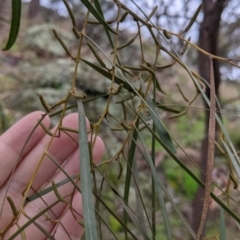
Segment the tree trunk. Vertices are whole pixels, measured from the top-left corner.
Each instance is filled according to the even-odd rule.
[[[218,1],[210,0],[203,0],[203,7],[204,17],[202,22],[200,26],[199,37],[199,47],[214,55],[218,55],[218,38],[221,16],[222,13],[225,6],[225,0],[216,0]],[[193,208],[191,225],[194,231],[197,232],[199,225],[202,211],[204,194],[204,190],[201,188],[199,188],[192,205]],[[207,164],[208,142],[208,136],[209,114],[208,110],[205,113],[205,136],[202,143],[201,159],[200,168],[206,173]],[[210,68],[209,58],[203,54],[199,52],[198,59],[198,63],[199,73],[203,78],[209,82]],[[215,81],[215,89],[217,97],[219,96],[220,74],[218,61],[213,60],[214,73]],[[210,100],[210,90],[207,86],[206,94]],[[205,175],[201,173],[201,180],[205,183]],[[209,106],[204,102],[205,108],[209,109]]]
[[[32,0],[30,4],[28,14],[28,18],[31,19],[36,18],[38,16],[40,8],[40,4],[39,0]]]

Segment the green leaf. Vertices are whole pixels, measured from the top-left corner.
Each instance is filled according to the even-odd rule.
[[[126,170],[125,184],[124,189],[124,200],[127,204],[128,203],[129,193],[131,182],[131,177],[132,171],[131,171],[133,164],[135,153],[136,144],[135,141],[137,141],[137,132],[134,128],[133,135],[133,139],[135,139],[131,141],[131,144],[128,153],[128,164]],[[127,222],[128,216],[127,218],[127,213],[128,212],[124,211],[124,222],[127,227]],[[139,118],[136,123],[136,128],[138,128],[139,122]],[[127,233],[125,230],[125,237],[127,240]]]
[[[115,34],[116,34],[105,21],[99,13],[92,5],[88,0],[81,0],[81,1],[86,7],[93,15],[100,23],[110,31]]]
[[[81,182],[80,180],[82,199],[84,224],[86,240],[98,240],[97,227],[95,213],[95,208],[93,199],[92,188],[91,172],[90,161],[88,141],[88,137],[86,125],[85,111],[84,110],[82,100],[77,100],[78,108],[79,129],[80,133],[79,136],[79,140],[80,162],[80,176]]]
[[[150,168],[156,189],[156,196],[157,196],[159,200],[159,204],[161,208],[162,213],[166,231],[168,239],[171,239],[171,232],[169,224],[168,217],[163,198],[163,194],[162,191],[163,191],[168,199],[172,205],[172,206],[187,229],[193,238],[195,238],[195,234],[186,220],[185,220],[180,211],[175,204],[174,201],[166,189],[157,176],[158,176],[154,165],[150,155],[148,151],[141,135],[138,131],[136,128],[136,130],[138,133],[139,138],[142,144],[143,149],[140,149],[138,145],[137,144],[138,149],[147,163]]]
[[[167,112],[177,113],[175,114],[177,114],[181,112],[182,111],[178,110],[165,106],[158,103],[156,103],[156,107],[162,109]]]
[[[121,205],[127,213],[130,218],[143,237],[144,239],[145,240],[150,240],[148,236],[147,235],[147,234],[141,226],[139,220],[136,215],[134,211],[126,204],[124,200],[117,191],[113,188],[109,182],[108,183],[110,188],[113,192],[120,203]]]
[[[226,238],[226,228],[224,215],[224,211],[222,207],[220,207],[220,234],[219,238],[220,237],[219,239],[221,240],[225,240]]]
[[[204,189],[205,189],[205,185],[190,169],[174,154],[165,144],[155,133],[156,132],[152,132],[150,127],[145,123],[141,117],[142,116],[139,116],[140,118],[143,122],[148,130],[154,135],[156,139],[162,146],[166,151],[178,164],[182,169],[187,172],[198,185]],[[239,223],[240,223],[240,218],[224,203],[212,192],[211,191],[210,195],[219,205],[220,206],[232,217]]]
[[[148,95],[146,98],[146,101],[150,109],[150,111],[149,112],[152,118],[156,128],[158,134],[160,139],[164,142],[167,147],[174,153],[176,152],[175,148],[172,142],[172,140],[168,132],[158,117],[157,119],[158,114],[152,101],[150,97]]]
[[[15,42],[17,38],[20,26],[21,10],[21,0],[12,0],[12,13],[11,26],[9,35],[8,40],[6,46],[1,50],[5,51],[8,50],[12,47]]]
[[[82,59],[83,62],[90,66],[98,72],[104,76],[112,81],[112,74],[107,71],[104,69],[86,60]],[[130,91],[130,92],[134,92],[134,90],[130,85],[120,78],[119,79],[116,75],[115,77],[115,83],[119,84],[123,84],[123,88],[124,88]]]
[[[170,228],[169,222],[168,215],[165,204],[163,192],[162,191],[163,187],[160,181],[157,176],[156,170],[150,155],[148,151],[141,135],[136,128],[135,128],[138,133],[138,135],[143,147],[143,150],[139,150],[146,161],[151,171],[152,175],[156,188],[156,195],[158,199],[159,206],[160,206],[163,219],[165,227],[166,235],[167,233],[167,238],[168,240],[172,239],[172,232]]]
[[[226,149],[226,151],[232,163],[236,173],[238,176],[239,179],[240,177],[240,168],[238,160],[237,162],[235,157],[234,155],[231,151],[230,149],[223,139],[221,137],[221,140],[225,149]]]
[[[155,80],[157,90],[164,94],[166,94],[161,87],[157,78],[155,74],[156,82]],[[154,79],[153,78],[153,80],[154,80]]]
[[[136,157],[133,162],[133,175],[135,182],[134,187],[135,187],[136,205],[136,209],[139,220],[140,225],[144,232],[147,232],[145,219],[144,214],[144,203],[143,203],[141,194],[139,188],[140,184],[138,170],[139,172],[136,160]],[[145,213],[147,214],[146,211]]]

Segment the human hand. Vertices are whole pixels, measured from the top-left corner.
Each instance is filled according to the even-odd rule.
[[[38,111],[30,114],[26,116],[18,122],[0,137],[0,209],[1,209],[7,188],[8,181],[11,174],[18,159],[23,146],[32,130],[43,113]],[[57,240],[66,239],[79,239],[83,232],[83,228],[78,222],[82,221],[82,212],[81,195],[77,190],[73,197],[72,201],[68,198],[68,203],[60,202],[47,212],[48,221],[45,214],[38,218],[35,222],[43,228],[47,232],[51,234],[52,238]],[[18,211],[23,198],[22,193],[26,188],[51,137],[45,133],[41,126],[39,125],[26,145],[19,162],[14,172],[7,194],[13,201]],[[54,138],[48,152],[63,168],[70,176],[79,173],[79,155],[78,144],[69,137],[71,137],[78,142],[78,135],[71,132],[66,133],[62,132],[60,138]],[[50,186],[53,180],[56,184],[67,177],[62,171],[57,171],[58,167],[52,162],[49,157],[45,157],[38,171],[28,195],[32,196],[35,192]],[[30,220],[24,214],[31,218],[47,207],[58,199],[54,192],[51,192],[25,205],[24,210],[18,221],[18,226],[15,224],[9,228],[6,234],[2,239],[7,239],[22,226]],[[14,217],[8,201],[5,201],[2,214],[0,218],[0,232],[4,231]],[[42,233],[36,225],[31,224],[25,229],[26,239],[32,239],[37,240],[46,239],[46,235]],[[104,143],[98,136],[93,151],[93,160],[98,164],[104,153]],[[63,126],[74,129],[78,129],[77,113],[73,113],[66,116],[63,120]],[[57,189],[61,196],[66,196],[72,193],[74,189],[73,184],[69,182]],[[50,120],[47,116],[42,122],[47,128],[50,124]],[[19,234],[15,239],[22,239]],[[87,127],[89,131],[89,123],[87,120]],[[71,211],[69,205],[71,203]]]

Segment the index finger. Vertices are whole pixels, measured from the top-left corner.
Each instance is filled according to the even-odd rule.
[[[31,137],[27,143],[26,142],[34,128],[45,112],[37,111],[32,113],[31,113],[26,116],[19,121],[8,130],[4,134],[0,136],[0,188],[10,175],[16,164],[20,156],[19,162],[23,159],[40,140],[45,134],[45,132],[40,125],[33,132]],[[48,116],[47,115],[42,122],[47,128],[50,124],[50,120]],[[23,150],[25,142],[27,144]],[[20,157],[21,150],[22,151],[22,155]]]

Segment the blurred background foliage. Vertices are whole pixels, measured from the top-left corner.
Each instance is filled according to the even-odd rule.
[[[11,51],[1,53],[0,58],[0,132],[3,132],[16,121],[29,112],[43,108],[36,94],[42,94],[47,102],[52,105],[65,96],[70,86],[74,65],[52,33],[53,28],[57,31],[71,52],[77,48],[78,43],[71,30],[71,22],[63,4],[60,0],[34,0],[23,2],[23,10],[21,27],[17,41]],[[197,184],[173,160],[169,158],[160,145],[156,144],[156,167],[161,178],[185,217],[190,223],[195,210],[192,204],[198,190]],[[205,107],[200,96],[186,115],[175,119],[168,119],[171,113],[165,112],[160,116],[177,141],[199,166],[201,161],[202,141],[205,135]],[[220,62],[221,83],[219,89],[219,94],[224,122],[236,148],[240,147],[239,121],[240,97],[240,87],[239,82],[240,70]],[[136,1],[146,14],[150,13],[156,3],[158,6],[158,10],[151,20],[157,25],[171,31],[179,32],[191,19],[194,12],[201,1],[193,0],[162,0],[155,3],[151,1]],[[221,17],[218,39],[218,55],[230,59],[240,59],[240,40],[239,36],[240,28],[240,8],[238,0],[218,1],[209,1],[212,5],[221,2],[224,8]],[[159,71],[157,76],[164,94],[159,92],[156,100],[163,105],[179,111],[183,109],[186,104],[178,90],[176,83],[180,84],[189,99],[193,98],[194,87],[186,74],[179,65],[175,65],[171,68]],[[105,95],[92,103],[85,103],[86,114],[92,123],[97,121],[105,106],[109,87],[111,82],[85,64],[81,64],[78,71],[77,82],[78,93],[86,93],[88,97],[94,97],[98,95]],[[106,152],[103,161],[109,159],[121,147],[125,134],[111,131],[108,125],[112,124],[105,121],[101,127],[100,135],[106,144]],[[1,47],[7,41],[10,18],[10,1],[0,0],[0,35]],[[216,158],[216,164],[212,179],[224,189],[227,183],[228,171],[224,158],[217,151]],[[111,48],[101,26],[93,25],[87,28],[87,35],[99,44],[104,51],[110,52]],[[118,51],[124,64],[139,65],[140,54],[139,47],[135,41],[126,50]],[[136,35],[136,28],[131,17],[127,17],[124,24],[120,27],[119,46]],[[140,176],[143,190],[147,199],[150,195],[149,170],[139,154],[138,159],[138,167],[143,170]],[[117,179],[119,168],[117,162],[113,162],[109,168],[107,174],[118,191],[123,192],[124,175],[120,180]],[[206,236],[214,236],[219,229],[213,225],[218,221],[218,214],[217,207],[212,203]],[[78,29],[81,29],[86,8],[77,0],[69,0],[77,20]],[[100,0],[106,20],[111,20],[115,18],[117,9],[112,1]],[[155,50],[155,46],[147,30],[143,40],[146,61],[151,60]],[[199,30],[204,17],[202,12],[188,33],[193,43],[199,44]],[[187,53],[184,57],[189,66],[197,72],[199,60],[197,53],[194,48],[189,48]],[[110,208],[119,212],[123,211],[117,200],[113,201],[114,197],[113,192],[106,189],[102,194]],[[185,239],[181,224],[173,213],[170,218],[174,234],[174,239]],[[238,229],[233,220],[226,218],[228,239],[238,239]],[[113,230],[123,236],[123,230],[118,221],[110,215],[106,215]],[[194,165],[187,160],[184,154],[178,153],[180,158],[200,177],[200,173]],[[116,104],[110,108],[113,115],[122,118],[122,107]],[[178,50],[182,48],[182,41],[178,38],[172,37],[171,44]],[[90,62],[96,62],[95,58],[87,46],[81,50],[87,55]],[[135,13],[142,14],[130,1],[126,0],[123,3],[132,8]],[[163,64],[172,63],[168,55],[163,54],[160,58]],[[151,135],[144,131],[147,146],[151,149]],[[162,219],[158,219],[157,232],[161,234],[165,231],[161,223]],[[240,213],[236,203],[231,203],[233,209]],[[134,187],[129,200],[131,206],[131,198],[134,194]],[[127,114],[131,114],[129,108]]]

